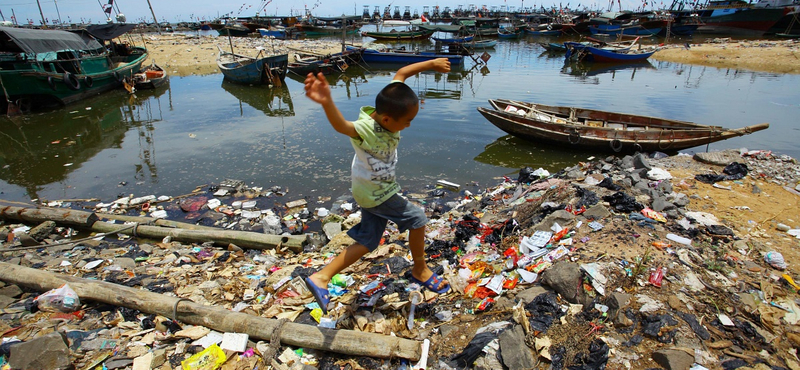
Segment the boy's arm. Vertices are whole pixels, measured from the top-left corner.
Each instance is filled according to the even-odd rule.
[[[307,97],[316,102],[321,104],[332,127],[338,132],[353,138],[357,138],[359,136],[352,122],[346,120],[336,106],[332,99],[329,86],[322,72],[315,76],[313,73],[309,73],[306,78],[305,83],[305,89]]]
[[[416,63],[400,68],[394,77],[394,80],[404,82],[407,78],[415,75],[423,71],[430,70],[436,70],[434,71],[445,73],[450,71],[450,61],[446,58],[439,58],[435,59]]]

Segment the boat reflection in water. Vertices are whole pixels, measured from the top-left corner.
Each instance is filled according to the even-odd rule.
[[[269,88],[254,87],[232,83],[227,81],[223,81],[221,86],[226,91],[238,99],[240,103],[240,115],[244,117],[244,109],[242,104],[245,104],[264,113],[267,117],[291,117],[295,115],[291,94],[287,85],[283,84]]]
[[[157,176],[153,137],[153,123],[161,121],[159,96],[168,91],[165,86],[158,89],[130,95],[121,92],[104,94],[65,108],[40,114],[12,117],[0,116],[0,180],[24,188],[31,199],[39,198],[38,194],[47,185],[65,181],[81,168],[84,163],[91,160],[104,150],[121,148],[127,132],[131,130],[138,130],[140,150],[140,162],[135,164],[137,181],[144,181],[148,176],[154,180]]]
[[[589,151],[585,152],[578,149],[539,142],[534,143],[511,135],[505,135],[486,145],[483,151],[473,159],[481,163],[510,169],[509,176],[511,176],[521,168],[528,167],[545,169],[553,173],[571,165],[577,160],[581,160],[593,154]]]
[[[630,79],[633,80],[638,70],[645,69],[657,69],[650,62],[646,61],[627,63],[603,63],[581,62],[566,62],[561,70],[561,73],[577,77],[578,80],[593,84],[599,84],[599,80],[591,77],[596,77],[603,74],[611,74],[612,80],[616,78],[618,72],[630,73]]]
[[[451,71],[447,73],[443,73],[431,71],[426,71],[422,72],[417,75],[417,80],[410,79],[405,82],[417,92],[419,99],[442,99],[461,100],[464,96],[465,92],[470,91],[474,97],[477,88],[473,83],[476,77],[482,77],[491,73],[486,65],[476,64],[471,67],[464,67],[451,65]],[[347,70],[347,77],[352,73],[360,73],[365,83],[367,79],[379,76],[394,76],[398,70],[405,65],[399,64],[382,64],[373,66],[368,69],[360,67],[354,67]]]

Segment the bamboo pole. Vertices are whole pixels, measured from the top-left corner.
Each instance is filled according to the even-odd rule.
[[[269,340],[278,323],[274,320],[228,310],[218,306],[207,306],[178,298],[97,280],[91,280],[34,269],[6,263],[0,261],[0,280],[43,292],[68,284],[82,300],[88,300],[130,308],[151,314],[156,314],[194,325],[201,325],[217,331],[244,333],[257,340]],[[322,328],[309,325],[287,322],[280,331],[281,344],[315,349],[357,356],[366,356],[378,358],[403,358],[416,361],[421,357],[421,345],[418,341],[373,333]],[[176,306],[176,314],[173,318],[173,311]]]
[[[302,252],[306,236],[288,236],[270,235],[254,232],[218,229],[214,228],[188,229],[180,228],[189,224],[164,220],[161,224],[169,227],[142,225],[150,222],[151,218],[138,218],[134,216],[120,217],[119,218],[140,223],[137,227],[119,232],[124,234],[139,237],[163,239],[168,236],[176,241],[201,243],[209,241],[225,245],[233,243],[240,247],[259,250],[286,247],[295,252]],[[99,217],[94,213],[76,210],[40,207],[41,208],[27,208],[8,206],[0,208],[0,219],[20,221],[30,223],[39,223],[50,220],[57,223],[104,233],[115,232],[120,229],[120,225],[97,221]]]

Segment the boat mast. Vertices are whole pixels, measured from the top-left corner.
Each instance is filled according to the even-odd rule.
[[[159,23],[153,10],[150,0],[147,0],[151,13],[154,18],[155,23],[157,28],[158,33],[161,34],[161,31]]]
[[[57,0],[53,0],[57,11],[57,13],[59,25],[60,26],[63,28],[63,25],[61,20],[60,13],[59,8],[58,10]]]
[[[47,27],[46,21],[44,16],[43,13],[40,2],[41,1],[37,0],[37,3],[40,13],[42,19],[43,27],[44,28],[46,29]]]

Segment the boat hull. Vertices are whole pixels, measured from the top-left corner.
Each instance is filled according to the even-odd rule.
[[[619,152],[650,151],[674,151],[698,146],[752,133],[770,127],[765,123],[738,129],[727,129],[722,127],[701,125],[695,123],[619,113],[568,107],[550,106],[500,99],[489,100],[492,108],[478,107],[478,111],[490,122],[505,132],[527,140],[563,144],[584,149]],[[511,106],[516,111],[509,111]],[[524,111],[524,116],[518,113]]]
[[[698,28],[698,32],[709,33],[724,33],[743,34],[762,35],[777,23],[785,14],[786,10],[782,8],[734,8],[730,9],[716,9],[707,12],[701,15],[701,19],[704,24]]]
[[[222,60],[218,60],[218,65],[225,79],[235,83],[257,85],[268,84],[275,80],[270,78],[270,75],[283,81],[286,75],[288,62],[288,54],[279,55],[262,58],[240,58],[235,61],[226,62]],[[226,55],[231,55],[226,53],[221,55],[221,58]]]
[[[365,63],[379,63],[402,64],[408,64],[430,60],[438,58],[446,58],[450,61],[451,65],[460,65],[464,63],[464,56],[456,54],[439,54],[432,52],[412,52],[390,51],[380,51],[372,49],[365,49],[362,55],[362,58]]]
[[[62,73],[46,72],[34,69],[6,70],[0,70],[0,77],[8,94],[8,99],[25,110],[29,108],[36,109],[50,106],[67,105],[86,98],[120,87],[124,78],[129,77],[138,72],[147,56],[147,52],[129,56],[126,61],[119,63],[117,67],[94,73],[75,74],[70,77]],[[81,63],[104,63],[107,58],[105,55],[97,57],[84,59]],[[77,81],[77,84],[70,85],[68,80]],[[0,91],[3,97],[5,101],[5,93]]]

